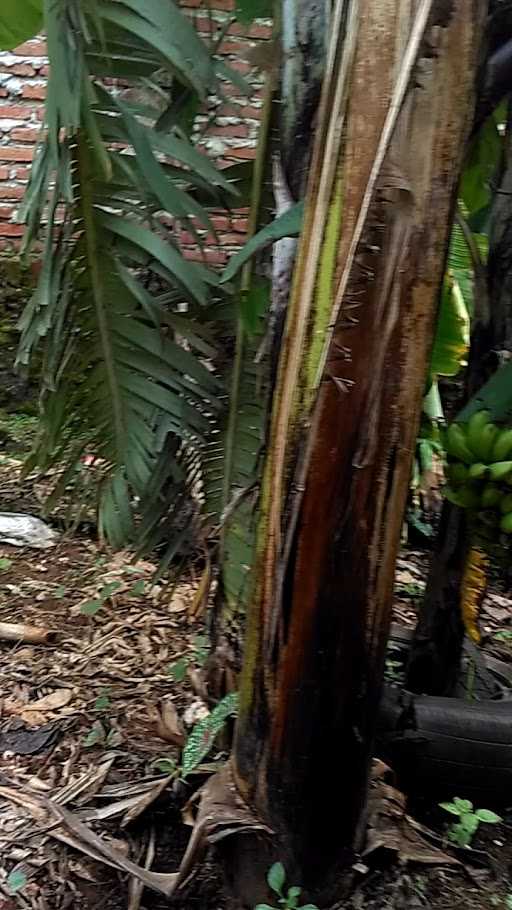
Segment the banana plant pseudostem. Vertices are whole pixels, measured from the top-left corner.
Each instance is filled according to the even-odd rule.
[[[330,900],[361,839],[371,753],[389,629],[395,563],[448,240],[458,175],[473,113],[473,90],[487,5],[459,0],[447,4],[394,0],[340,0],[334,6],[322,96],[318,113],[302,230],[281,351],[263,479],[234,753],[230,765],[205,788],[198,823],[202,835],[219,835],[220,818],[229,831],[253,821],[255,837],[226,838],[233,883],[244,906],[265,898],[264,874],[269,862],[278,856],[285,864],[290,879],[300,884],[319,902]]]

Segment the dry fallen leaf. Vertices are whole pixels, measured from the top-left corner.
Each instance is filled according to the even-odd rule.
[[[187,601],[179,595],[175,594],[169,604],[169,611],[172,613],[180,613],[186,611],[188,607]]]
[[[365,859],[377,850],[382,849],[395,854],[401,863],[411,862],[429,865],[459,865],[459,861],[455,858],[429,842],[428,836],[436,837],[427,828],[418,825],[406,812],[406,798],[402,792],[386,783],[377,776],[380,769],[374,768],[373,785],[370,794],[368,809],[368,827],[366,837],[366,847],[362,854]]]
[[[24,707],[24,712],[37,711],[55,711],[69,704],[73,693],[71,689],[62,688],[53,691],[53,692],[29,704]]]
[[[178,713],[174,704],[171,699],[169,697],[161,699],[160,708],[156,725],[156,734],[166,741],[173,743],[181,748],[184,744],[186,739]]]

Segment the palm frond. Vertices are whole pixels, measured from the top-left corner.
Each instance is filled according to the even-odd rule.
[[[254,538],[256,527],[256,515],[255,506],[267,419],[269,390],[266,364],[256,364],[255,360],[261,341],[261,324],[258,332],[250,338],[243,327],[239,327],[234,352],[233,365],[226,378],[230,394],[230,399],[222,418],[209,438],[203,457],[205,516],[210,525],[221,527],[220,562],[220,580],[223,621],[229,620],[238,609],[242,612],[248,596],[248,586],[254,555]]]
[[[45,14],[51,70],[46,109],[47,137],[39,149],[25,201],[26,247],[45,234],[45,253],[38,287],[23,316],[18,362],[25,365],[38,347],[43,346],[41,431],[28,467],[62,469],[54,495],[81,477],[76,467],[85,452],[93,453],[99,477],[99,525],[101,533],[117,546],[133,538],[136,520],[134,504],[139,500],[163,503],[162,489],[173,489],[175,506],[190,487],[192,473],[183,469],[184,458],[196,458],[205,446],[221,404],[222,384],[206,361],[216,355],[216,343],[207,326],[213,315],[212,294],[217,295],[218,276],[201,265],[186,261],[161,218],[162,211],[191,231],[212,225],[206,208],[193,197],[197,188],[214,202],[237,193],[223,175],[195,148],[177,125],[169,122],[167,135],[155,129],[162,107],[134,103],[132,88],[140,94],[146,75],[165,69],[174,83],[204,98],[215,86],[215,71],[211,56],[182,12],[174,4],[155,0],[81,3],[77,0],[46,0]],[[102,81],[102,74],[123,76],[124,93]],[[152,275],[165,290],[159,296],[149,292],[143,275]],[[162,452],[169,456],[163,470]]]

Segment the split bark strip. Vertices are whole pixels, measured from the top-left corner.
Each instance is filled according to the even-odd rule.
[[[473,113],[473,87],[487,6],[479,0],[457,0],[440,6],[440,19],[429,17],[428,46],[412,66],[429,5],[411,0],[361,0],[354,6],[350,42],[356,53],[342,93],[349,99],[342,152],[343,224],[338,253],[339,294],[331,301],[336,318],[316,407],[303,493],[292,489],[290,440],[303,414],[295,415],[297,383],[308,355],[306,326],[312,297],[292,300],[277,403],[263,495],[258,577],[251,607],[234,759],[237,788],[278,834],[277,852],[294,882],[305,885],[318,901],[332,897],[338,870],[350,863],[362,820],[390,619],[394,570],[405,503],[460,164]],[[301,495],[301,504],[281,587],[276,585],[276,567],[287,514],[283,504]],[[311,202],[305,226],[306,237],[324,235],[329,194],[321,206]],[[296,273],[306,295],[311,295],[316,273],[302,246]],[[328,99],[335,97],[336,73],[331,73],[323,114],[329,116]],[[299,399],[307,404],[308,388],[299,388]],[[295,331],[304,350],[297,351]]]

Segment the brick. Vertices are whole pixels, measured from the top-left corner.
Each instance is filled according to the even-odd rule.
[[[179,235],[178,240],[180,246],[197,246],[197,239],[192,233],[185,231],[181,231]]]
[[[24,197],[25,189],[23,186],[4,185],[0,185],[0,199],[14,200],[18,200]]]
[[[238,232],[245,233],[248,229],[248,218],[238,218],[233,220],[232,224],[233,230]]]
[[[0,98],[4,98],[8,97],[8,93],[7,89],[3,88],[0,88]]]
[[[25,77],[32,77],[36,75],[36,71],[32,65],[24,63],[16,64],[8,68],[2,68],[3,71],[6,71],[13,75]]]
[[[30,161],[33,159],[34,149],[25,147],[16,147],[9,145],[4,146],[0,146],[0,161],[5,161],[9,160],[16,161]]]
[[[246,53],[250,50],[251,46],[246,40],[241,39],[237,40],[224,40],[219,47],[218,52],[224,55],[236,55],[244,58]]]
[[[0,119],[11,119],[28,120],[35,109],[33,106],[26,106],[14,104],[0,104]]]
[[[47,46],[45,41],[37,39],[32,41],[26,42],[14,50],[13,53],[19,56],[27,57],[36,56],[47,56]]]
[[[15,169],[13,177],[17,180],[27,180],[29,176],[30,172],[30,168],[24,167],[19,167]]]
[[[249,134],[249,129],[247,125],[240,123],[241,124],[236,124],[224,126],[218,126],[214,125],[208,130],[207,135],[209,136],[223,138],[221,137],[232,138],[248,138]]]
[[[228,158],[233,158],[241,160],[251,160],[255,158],[256,154],[256,149],[252,147],[241,147],[237,148],[230,148],[227,153]]]
[[[46,96],[46,86],[43,84],[25,84],[22,88],[21,98],[26,99],[39,100],[43,101]]]
[[[32,128],[29,127],[25,128],[13,128],[8,136],[16,141],[35,143],[39,140],[41,134],[39,128],[35,127]]]
[[[211,221],[214,227],[218,231],[224,231],[229,230],[230,226],[230,218],[223,216],[212,216]]]
[[[231,103],[229,104],[223,104],[217,108],[216,113],[216,117],[240,117],[242,110],[241,105]]]
[[[9,168],[5,166],[1,167],[0,168],[0,180],[7,180],[9,177]]]
[[[230,68],[239,73],[243,75],[247,75],[252,72],[256,68],[251,64],[242,60],[230,60],[229,63]]]
[[[227,261],[228,257],[226,253],[218,250],[206,249],[203,251],[197,248],[193,248],[183,250],[183,255],[185,259],[202,263],[207,263],[213,265],[224,265]]]
[[[223,233],[219,235],[218,243],[222,246],[239,246],[242,241],[242,236],[237,233]]]
[[[251,105],[246,106],[242,107],[239,116],[244,118],[251,119],[260,120],[262,111],[262,109]]]
[[[7,222],[0,222],[0,236],[5,237],[21,237],[24,232],[24,226],[20,224],[15,224]]]
[[[233,35],[247,38],[264,39],[270,39],[272,36],[272,26],[253,23],[251,25],[248,29],[239,23],[237,22],[233,22],[228,29],[227,34],[229,36]],[[200,27],[204,27],[205,31],[209,32],[206,16],[204,21],[201,22]]]
[[[0,220],[10,220],[13,216],[16,208],[12,205],[0,205]]]

